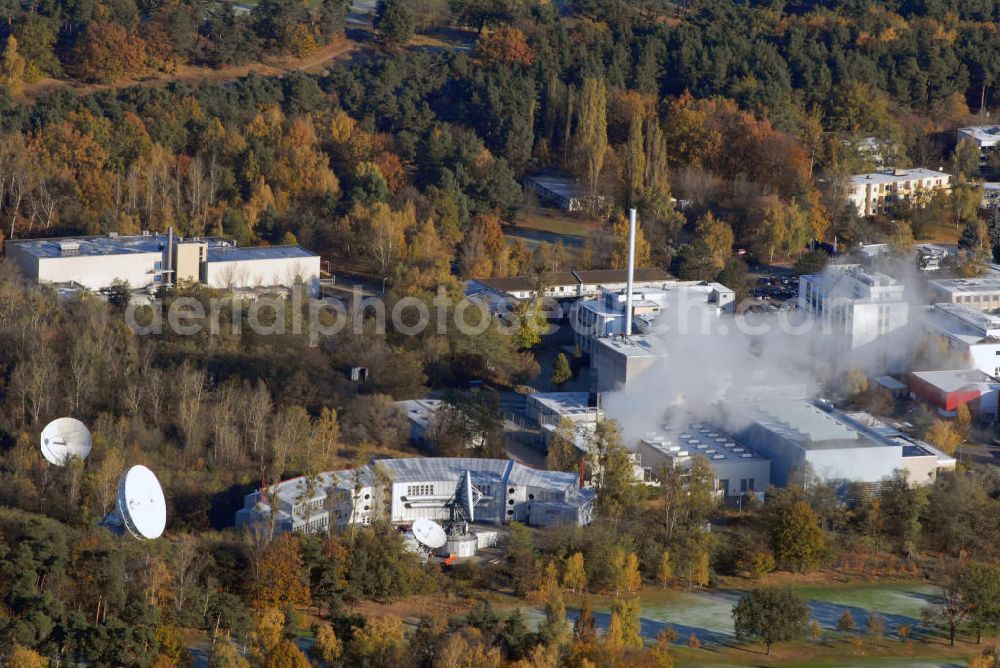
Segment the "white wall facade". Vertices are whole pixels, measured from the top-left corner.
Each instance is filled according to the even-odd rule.
[[[106,255],[86,255],[37,258],[37,274],[31,277],[43,283],[57,283],[76,282],[91,290],[97,290],[110,287],[116,280],[127,281],[132,289],[143,288],[153,283],[156,275],[157,268],[162,266],[163,256],[157,252]]]
[[[205,266],[205,283],[210,287],[220,289],[241,289],[278,286],[289,287],[299,282],[308,287],[313,295],[318,294],[318,283],[320,275],[320,256],[310,257],[245,259],[238,260],[216,261],[209,260]]]

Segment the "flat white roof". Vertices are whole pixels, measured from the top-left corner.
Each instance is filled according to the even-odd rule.
[[[950,393],[980,389],[987,389],[991,386],[997,386],[999,381],[978,369],[961,369],[957,370],[922,371],[912,372],[913,376],[943,392]]]
[[[596,339],[596,343],[620,354],[630,357],[659,357],[667,354],[667,346],[659,337],[639,334],[634,334],[626,339],[617,336],[600,338]]]
[[[931,280],[928,284],[936,289],[950,293],[991,293],[1000,291],[1000,277],[991,277],[990,276],[975,278],[959,278]]]
[[[950,177],[950,174],[940,171],[936,171],[924,168],[905,169],[885,170],[876,172],[854,175],[851,178],[851,185],[862,185],[872,183],[895,183],[909,180],[920,179]]]
[[[595,407],[589,406],[590,395],[586,392],[551,392],[549,393],[535,393],[528,395],[529,399],[534,401],[555,413],[561,415],[575,415],[597,411]]]
[[[974,345],[986,341],[989,337],[988,332],[975,324],[973,320],[955,316],[950,313],[951,309],[939,308],[945,306],[962,306],[964,310],[972,308],[962,305],[939,304],[925,310],[923,321],[931,329],[955,341],[968,345]]]

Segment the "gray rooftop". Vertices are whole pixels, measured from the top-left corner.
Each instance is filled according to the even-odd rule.
[[[67,256],[97,256],[154,253],[161,253],[167,244],[167,235],[151,234],[147,235],[121,236],[102,236],[13,240],[6,242],[32,255],[41,258],[53,258]],[[221,240],[213,240],[215,244]]]
[[[133,254],[162,253],[168,244],[168,235],[159,233],[136,235],[115,235],[13,240],[6,242],[38,258],[76,257],[81,256],[107,256]],[[297,258],[316,257],[312,253],[298,246],[273,246],[239,247],[219,237],[187,238],[175,236],[173,241],[177,245],[194,242],[205,243],[208,247],[207,258],[209,262],[219,262],[243,260]]]
[[[559,415],[576,415],[596,412],[596,408],[589,405],[590,395],[586,392],[550,392],[548,393],[535,393],[528,395],[530,399]]]
[[[919,371],[912,372],[913,376],[946,393],[977,390],[987,387],[1000,385],[997,380],[978,369],[961,369],[957,370]]]
[[[849,449],[879,447],[898,445],[882,437],[872,429],[827,404],[805,400],[779,400],[750,402],[740,405],[736,410],[752,423],[807,450]]]
[[[990,146],[996,144],[1000,139],[1000,125],[980,125],[978,126],[970,126],[959,128],[958,134],[972,138],[980,144],[986,146]]]
[[[589,194],[585,187],[578,180],[567,174],[563,174],[555,172],[544,172],[526,176],[526,179],[532,181],[547,190],[563,197],[571,198],[578,197],[583,197]]]
[[[537,470],[509,460],[471,458],[405,458],[376,460],[373,465],[393,483],[437,481],[450,481],[459,482],[467,471],[471,471],[474,484],[507,483],[539,487],[549,487],[563,489],[577,486],[578,478],[576,474],[554,471]]]
[[[965,278],[943,279],[929,281],[929,285],[946,292],[953,293],[991,293],[1000,291],[1000,278],[987,276],[976,278]]]
[[[207,257],[207,262],[219,262],[257,260],[300,258],[308,258],[317,257],[315,254],[295,245],[243,247],[227,245],[225,246],[209,246]]]
[[[665,425],[663,430],[645,434],[639,441],[667,456],[679,459],[689,457],[702,456],[714,461],[729,460],[763,459],[745,444],[729,433],[711,424],[695,422],[682,427]]]

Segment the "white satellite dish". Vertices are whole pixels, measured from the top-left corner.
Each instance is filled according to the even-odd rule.
[[[412,533],[415,539],[422,545],[432,550],[438,549],[444,546],[447,541],[447,536],[444,530],[440,525],[433,521],[421,518],[414,521],[411,528]]]
[[[476,501],[474,494],[474,487],[472,483],[472,478],[471,471],[466,470],[460,489],[461,493],[463,507],[466,517],[466,521],[470,522],[474,522],[474,509]]]
[[[92,448],[92,439],[90,431],[83,423],[76,419],[67,417],[62,417],[51,422],[41,431],[40,448],[44,458],[49,462],[58,466],[64,466],[71,457],[86,459]]]
[[[153,471],[142,465],[135,465],[120,476],[116,505],[116,510],[106,522],[112,525],[121,524],[137,539],[154,539],[163,534],[166,522],[166,512],[165,499],[159,482]]]

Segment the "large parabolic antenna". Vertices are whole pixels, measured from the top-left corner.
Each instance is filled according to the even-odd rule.
[[[435,522],[425,519],[418,519],[413,522],[411,530],[415,539],[422,545],[432,550],[438,549],[444,546],[447,541],[447,536],[443,528]]]
[[[456,491],[456,499],[459,503],[465,520],[470,523],[475,521],[474,512],[475,507],[483,497],[483,493],[473,485],[471,471],[466,470],[462,478]]]
[[[40,441],[41,452],[47,461],[58,466],[64,466],[71,457],[86,459],[92,449],[92,440],[90,431],[83,423],[76,419],[67,417],[63,417],[50,422],[42,431]]]
[[[137,539],[154,539],[159,537],[165,529],[166,517],[165,499],[159,482],[153,471],[142,465],[136,465],[127,470],[120,478],[117,497],[117,512],[125,528]]]

